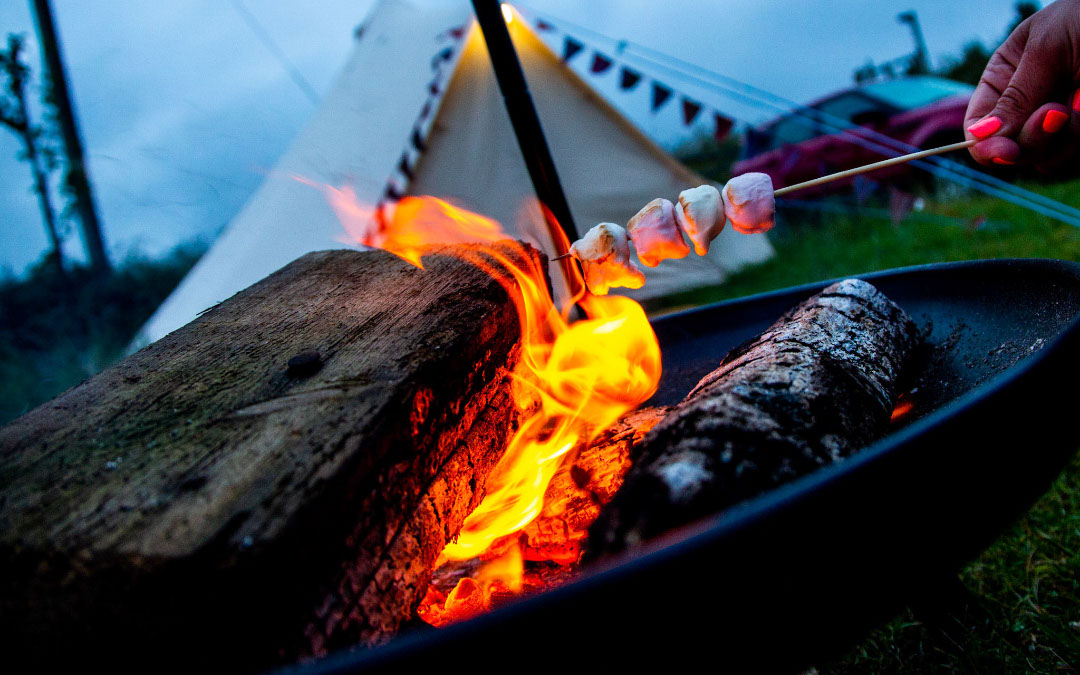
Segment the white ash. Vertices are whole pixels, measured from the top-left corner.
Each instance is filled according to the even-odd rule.
[[[628,232],[641,263],[649,267],[656,267],[663,259],[680,259],[688,255],[690,248],[685,242],[677,225],[674,206],[669,200],[658,198],[650,202],[631,218],[627,226]]]
[[[680,455],[678,460],[661,466],[656,472],[665,483],[672,503],[685,504],[693,500],[700,492],[704,488],[712,484],[714,477],[713,473],[705,468],[707,459],[703,453],[695,452],[685,452]]]
[[[725,226],[726,218],[723,202],[719,191],[713,185],[702,185],[698,187],[685,190],[680,193],[675,209],[676,220],[679,227],[693,243],[696,254],[702,256],[707,254],[712,240],[718,236]]]
[[[574,242],[569,252],[582,263],[586,284],[591,292],[597,295],[606,295],[612,287],[641,288],[644,284],[645,278],[641,270],[635,266],[630,257],[628,235],[625,229],[614,223],[601,223],[590,229],[582,239]]]
[[[747,173],[733,178],[725,185],[722,195],[725,211],[735,230],[745,234],[753,234],[767,231],[774,226],[775,206],[774,192],[771,179],[766,173]]]

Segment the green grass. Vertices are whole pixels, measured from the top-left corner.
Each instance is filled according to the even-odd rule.
[[[967,567],[959,577],[965,591],[941,614],[909,610],[879,628],[842,658],[818,666],[819,673],[960,672],[999,673],[1080,671],[1080,462],[1074,461],[1053,487],[1020,522]],[[667,308],[731,298],[845,275],[918,264],[985,258],[1040,257],[1080,260],[1080,230],[993,198],[969,197],[928,207],[896,226],[880,214],[867,216],[783,213],[772,238],[777,254],[773,260],[737,274],[721,287],[686,293],[666,304]],[[1080,206],[1080,181],[1048,186],[1025,186],[1074,206]],[[980,217],[987,221],[974,230],[968,224]]]

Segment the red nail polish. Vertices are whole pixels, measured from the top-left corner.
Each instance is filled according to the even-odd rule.
[[[1048,133],[1055,133],[1061,130],[1065,125],[1069,119],[1069,115],[1063,112],[1056,110],[1049,110],[1044,117],[1042,124],[1042,129]]]
[[[981,140],[997,132],[1003,126],[1001,121],[998,117],[994,116],[984,119],[969,126],[967,130],[978,139]]]
[[[997,157],[993,158],[993,163],[998,165],[1007,166],[1013,166],[1016,162]]]
[[[1072,109],[1075,111],[1080,112],[1080,88],[1074,94],[1072,100]]]

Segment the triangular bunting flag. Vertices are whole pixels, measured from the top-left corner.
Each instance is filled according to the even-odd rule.
[[[453,28],[447,31],[450,37],[454,39],[459,40],[465,35],[466,30],[466,26],[461,26],[459,27]]]
[[[611,59],[598,52],[594,52],[592,64],[589,70],[594,74],[600,74],[606,71],[611,67],[612,63]]]
[[[715,125],[714,136],[717,141],[723,141],[727,136],[733,125],[733,120],[723,116],[718,113],[714,113]]]
[[[399,171],[410,181],[412,181],[414,177],[411,168],[408,163],[408,154],[406,153],[401,156],[398,166]]]
[[[700,112],[702,105],[690,99],[683,97],[682,100],[682,104],[684,123],[687,126],[691,125]]]
[[[451,47],[447,47],[433,57],[431,65],[432,70],[437,70],[440,66],[442,62],[451,60],[455,50]]]
[[[654,81],[652,84],[652,111],[655,112],[663,106],[673,93],[671,89],[660,83]]]
[[[414,128],[411,135],[410,142],[415,149],[421,153],[426,152],[426,145],[421,136],[419,128]]]
[[[551,24],[539,18],[536,22],[536,26],[539,30],[548,31],[554,30],[555,27]]]
[[[581,51],[583,48],[583,44],[567,36],[564,41],[563,57],[563,61],[568,61]]]
[[[620,71],[620,77],[619,88],[625,91],[632,90],[641,80],[641,74],[627,67],[622,67]]]

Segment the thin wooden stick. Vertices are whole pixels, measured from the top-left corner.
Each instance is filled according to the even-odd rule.
[[[978,140],[965,141],[909,154],[850,169],[775,190],[774,196],[779,197],[795,191],[816,186],[863,173],[880,169],[935,155],[972,147]]]
[[[968,148],[979,142],[973,139],[931,149],[924,150],[835,173],[779,189],[774,191],[774,196],[779,197],[795,191],[828,183],[837,180],[931,156]],[[571,257],[570,252],[550,259],[556,261]]]

